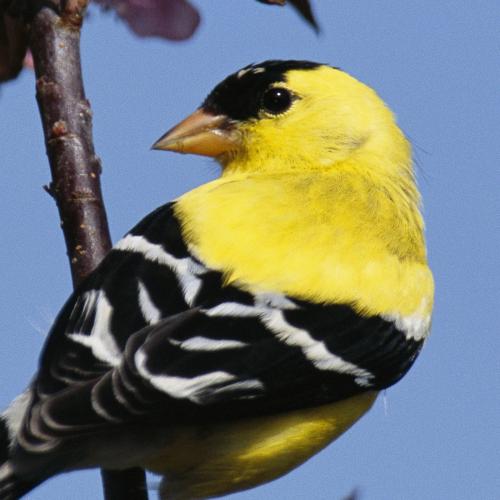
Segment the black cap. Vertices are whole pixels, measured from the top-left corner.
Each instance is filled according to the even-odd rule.
[[[245,120],[258,117],[261,106],[262,95],[273,83],[286,81],[286,73],[291,70],[311,70],[323,65],[315,62],[294,60],[270,60],[261,63],[249,65],[228,77],[215,87],[202,104],[203,109],[214,114],[224,114],[233,120]]]

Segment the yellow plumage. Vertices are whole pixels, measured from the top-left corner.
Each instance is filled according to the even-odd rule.
[[[161,497],[167,500],[190,500],[214,497],[249,488],[273,480],[295,468],[321,450],[355,423],[373,404],[377,393],[369,392],[339,402],[268,417],[262,417],[238,421],[234,423],[209,426],[178,428],[172,433],[174,437],[164,451],[142,465],[153,472],[165,475],[167,479],[162,488]]]
[[[225,280],[253,293],[275,291],[315,303],[351,304],[358,313],[419,322],[428,329],[433,298],[433,279],[427,264],[419,195],[414,182],[410,145],[395,123],[393,115],[373,90],[338,69],[322,66],[312,70],[289,70],[284,81],[274,85],[288,90],[297,98],[286,113],[274,115],[262,111],[257,118],[236,124],[238,147],[218,157],[223,169],[221,178],[191,191],[177,200],[175,210],[192,253],[211,268],[223,272]],[[184,430],[176,443],[150,465],[152,469],[166,474],[165,498],[179,499],[202,498],[247,488],[275,478],[301,463],[336,438],[369,409],[376,396],[374,391],[341,402],[281,415],[240,421],[221,426]]]
[[[335,303],[353,303],[359,311],[378,314],[394,313],[411,314],[420,309],[423,300],[432,301],[432,279],[426,264],[422,237],[419,229],[420,217],[407,206],[396,206],[398,198],[394,192],[395,203],[388,199],[384,189],[358,173],[334,170],[326,173],[261,174],[235,174],[201,187],[180,199],[177,206],[180,219],[191,242],[193,252],[212,267],[224,271],[228,282],[235,281],[249,290],[277,290],[305,299]],[[220,226],[225,228],[221,235]]]

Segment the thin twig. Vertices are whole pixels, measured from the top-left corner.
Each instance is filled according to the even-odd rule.
[[[73,283],[75,287],[95,268],[110,249],[111,242],[100,184],[101,167],[99,158],[95,154],[92,137],[92,113],[84,92],[80,60],[80,29],[88,0],[52,0],[32,0],[31,5],[32,18],[30,24],[29,43],[33,56],[36,76],[37,99],[40,111],[52,176],[52,181],[47,189],[57,203],[71,268]],[[105,500],[147,500],[144,472],[140,468],[123,471],[102,471]]]

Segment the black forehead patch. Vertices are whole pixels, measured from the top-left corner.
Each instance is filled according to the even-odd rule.
[[[224,114],[235,120],[244,120],[258,117],[261,106],[261,99],[264,92],[271,84],[286,81],[285,74],[291,70],[311,70],[323,65],[315,62],[292,60],[270,60],[261,63],[249,65],[228,77],[216,86],[201,105],[206,111],[216,114]]]

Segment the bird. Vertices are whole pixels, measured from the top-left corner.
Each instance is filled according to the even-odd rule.
[[[170,500],[192,500],[226,495],[269,482],[294,469],[335,440],[371,408],[380,392],[398,382],[412,366],[430,332],[434,289],[432,273],[428,266],[420,196],[415,180],[410,143],[396,123],[393,113],[373,89],[336,67],[311,61],[271,60],[246,66],[217,84],[198,109],[156,141],[153,149],[210,157],[220,164],[220,176],[157,208],[128,232],[69,298],[55,320],[41,354],[37,372],[26,390],[0,416],[0,500],[19,498],[51,476],[72,470],[95,467],[118,470],[139,466],[162,476],[159,497]]]

